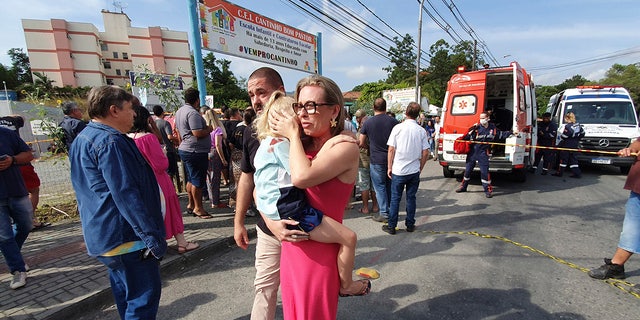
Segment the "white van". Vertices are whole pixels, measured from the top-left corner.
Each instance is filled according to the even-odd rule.
[[[579,86],[575,88],[565,90],[551,97],[549,104],[553,119],[560,127],[563,123],[564,115],[569,112],[574,112],[577,122],[584,127],[585,135],[580,142],[580,149],[590,151],[576,153],[579,162],[600,165],[613,165],[619,167],[622,174],[627,174],[636,158],[631,157],[619,157],[615,154],[603,153],[601,151],[616,152],[630,145],[640,134],[637,116],[633,102],[627,90],[620,86]]]

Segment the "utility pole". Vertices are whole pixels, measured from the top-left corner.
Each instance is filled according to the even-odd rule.
[[[416,71],[415,80],[415,87],[416,93],[415,98],[415,102],[420,103],[420,96],[419,75],[420,69],[421,49],[421,45],[422,23],[422,16],[424,0],[421,0],[420,4],[419,13],[418,28],[417,51]]]

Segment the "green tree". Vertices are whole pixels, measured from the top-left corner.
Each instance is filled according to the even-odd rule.
[[[637,109],[640,108],[640,63],[627,65],[615,64],[606,72],[605,77],[599,82],[604,85],[620,85],[628,89]]]
[[[224,59],[216,59],[213,53],[208,53],[203,59],[204,76],[206,83],[207,94],[213,95],[216,107],[220,107],[223,105],[230,106],[234,100],[245,100],[249,103],[248,92],[239,85],[245,82],[245,79],[238,80],[230,69],[231,61]],[[239,102],[233,102],[236,106]]]
[[[0,81],[4,81],[8,89],[16,89],[20,83],[19,82],[15,73],[11,71],[12,70],[8,68],[2,64],[0,64]]]
[[[390,84],[380,80],[377,82],[373,82],[365,83],[355,87],[352,91],[357,91],[361,93],[361,95],[358,99],[357,104],[359,108],[365,110],[369,115],[373,115],[373,103],[376,98],[382,98],[383,91],[387,90],[394,89],[394,86]]]
[[[416,66],[416,54],[414,51],[414,39],[407,33],[401,40],[397,37],[394,38],[395,47],[390,47],[388,56],[393,65],[383,68],[384,71],[387,71],[388,75],[386,82],[393,85],[414,83]]]
[[[23,52],[23,49],[19,48],[12,48],[7,52],[12,62],[11,71],[15,73],[16,76],[19,83],[30,83],[33,81],[31,73],[30,63],[27,54]]]
[[[176,111],[180,106],[182,100],[179,95],[179,83],[181,79],[178,74],[170,76],[152,72],[147,65],[143,65],[136,68],[138,70],[135,79],[135,86],[146,89],[148,94],[156,95],[165,106],[166,111]]]

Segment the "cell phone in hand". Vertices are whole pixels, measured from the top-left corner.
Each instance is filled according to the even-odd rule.
[[[9,156],[5,154],[6,155],[0,155],[0,161],[3,161],[9,157]]]
[[[294,239],[308,239],[309,237],[309,235],[307,234],[294,234],[290,236]]]

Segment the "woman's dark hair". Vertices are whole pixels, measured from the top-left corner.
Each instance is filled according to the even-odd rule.
[[[149,125],[150,112],[146,108],[142,106],[134,106],[133,108],[136,114],[134,120],[133,126],[130,132],[138,133],[145,132],[151,132]]]

